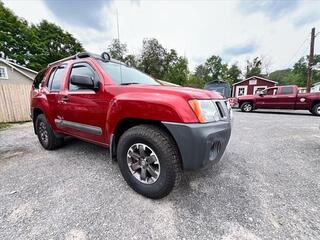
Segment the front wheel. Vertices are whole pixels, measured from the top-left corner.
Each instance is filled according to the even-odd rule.
[[[316,116],[320,116],[320,103],[315,104],[312,108],[311,113]]]
[[[241,111],[246,112],[251,112],[253,110],[253,106],[251,102],[245,102],[241,104]]]
[[[140,194],[153,199],[159,199],[164,197],[169,194],[178,183],[181,177],[181,173],[182,169],[180,164],[181,160],[176,146],[174,142],[168,134],[160,128],[152,125],[141,125],[130,128],[120,138],[117,149],[117,157],[120,170],[124,178],[130,187]]]

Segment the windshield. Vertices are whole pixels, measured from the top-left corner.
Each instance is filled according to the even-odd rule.
[[[151,77],[133,68],[123,65],[122,64],[120,69],[120,64],[111,62],[104,62],[100,60],[98,62],[103,69],[115,84],[139,84],[157,85],[161,85],[160,83],[155,80]]]

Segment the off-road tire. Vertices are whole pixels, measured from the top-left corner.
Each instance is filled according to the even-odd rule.
[[[177,147],[170,135],[159,127],[151,125],[145,124],[133,127],[129,129],[120,137],[117,148],[117,158],[120,170],[128,185],[138,193],[148,198],[157,199],[163,198],[171,192],[175,186],[177,186],[181,178],[182,173],[181,160]],[[157,156],[159,161],[161,170],[158,179],[153,183],[147,184],[140,181],[132,174],[127,162],[127,154],[130,147],[136,143],[141,143],[150,146]]]
[[[44,114],[39,114],[37,117],[35,122],[36,126],[36,131],[40,144],[41,142],[42,147],[46,149],[47,150],[53,150],[58,148],[62,146],[64,141],[63,137],[57,136],[54,132],[47,120]],[[40,135],[44,133],[40,131],[45,131],[48,139],[44,140],[43,137]],[[42,129],[42,130],[40,129],[41,127]]]
[[[315,116],[320,116],[320,111],[318,110],[320,107],[320,103],[316,103],[312,108],[311,113]]]
[[[253,104],[250,102],[243,102],[240,107],[242,112],[251,112],[253,109]]]

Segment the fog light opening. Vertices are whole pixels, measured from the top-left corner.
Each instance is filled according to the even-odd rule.
[[[221,143],[219,142],[214,142],[211,147],[210,150],[209,155],[209,159],[210,161],[214,161],[220,152],[221,150]]]

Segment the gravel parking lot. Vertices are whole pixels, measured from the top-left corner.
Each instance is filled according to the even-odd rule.
[[[0,132],[0,239],[320,239],[320,118],[314,117],[306,112],[266,112],[244,113],[235,110],[235,118],[231,140],[224,156],[220,163],[197,172],[189,173],[184,177],[180,186],[166,198],[156,201],[142,197],[128,187],[120,174],[117,164],[111,162],[106,149],[74,139],[69,139],[64,147],[56,151],[46,151],[42,149],[33,131],[31,123],[22,124]]]

